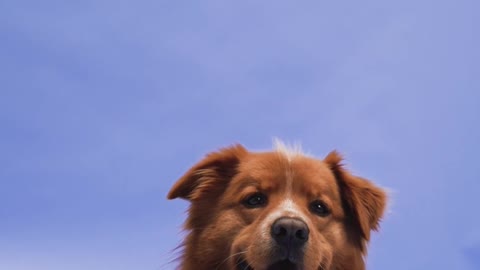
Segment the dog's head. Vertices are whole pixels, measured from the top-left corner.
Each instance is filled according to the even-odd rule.
[[[293,269],[339,269],[360,270],[365,268],[363,259],[371,230],[376,230],[385,208],[386,198],[385,192],[367,180],[352,175],[343,168],[340,155],[336,152],[332,152],[323,160],[315,159],[294,151],[280,147],[271,152],[250,152],[240,145],[235,145],[209,154],[178,180],[168,195],[169,200],[179,197],[191,201],[186,227],[189,233],[184,245],[185,249],[182,264],[183,269],[230,269],[240,270]]]

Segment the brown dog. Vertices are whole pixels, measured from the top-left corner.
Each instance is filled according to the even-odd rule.
[[[289,149],[280,142],[273,152],[250,152],[240,145],[229,147],[209,154],[180,178],[168,194],[169,200],[179,197],[190,201],[189,215],[185,225],[188,235],[184,243],[184,251],[181,261],[180,269],[187,270],[225,269],[232,270],[266,270],[283,269],[330,270],[365,270],[364,257],[371,230],[377,229],[386,204],[386,193],[365,179],[351,175],[342,167],[340,154],[332,152],[323,160],[314,159],[298,151]]]

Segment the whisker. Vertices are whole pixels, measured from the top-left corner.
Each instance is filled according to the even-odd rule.
[[[215,269],[218,270],[222,265],[223,264],[225,263],[231,258],[238,255],[245,254],[247,253],[247,251],[244,251],[240,252],[232,254],[225,259],[219,264],[218,265]],[[235,265],[236,267],[240,262]]]
[[[246,262],[245,260],[239,260],[239,262],[238,260],[234,266],[235,266],[235,268],[241,264],[242,263]],[[247,267],[241,270],[246,270],[251,269],[250,264],[249,266],[247,262],[247,266]]]

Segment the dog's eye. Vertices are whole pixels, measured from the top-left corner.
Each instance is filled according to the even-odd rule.
[[[243,202],[244,205],[249,208],[256,208],[261,207],[265,205],[267,201],[267,197],[264,194],[260,193],[255,193],[245,198],[247,199],[245,199]]]
[[[330,212],[330,211],[324,202],[323,202],[319,200],[314,200],[310,205],[310,210],[316,214],[323,217],[328,215]]]

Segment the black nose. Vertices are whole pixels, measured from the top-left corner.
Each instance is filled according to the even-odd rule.
[[[309,237],[309,229],[306,223],[298,219],[286,217],[283,217],[276,220],[272,225],[271,230],[271,234],[278,244],[289,248],[292,247],[297,247],[301,246],[307,242]]]

